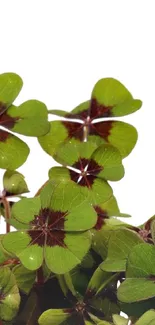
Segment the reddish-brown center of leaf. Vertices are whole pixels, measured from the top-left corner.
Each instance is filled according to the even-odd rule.
[[[84,133],[83,131],[84,125],[79,123],[66,121],[62,121],[62,123],[65,127],[66,128],[68,133],[68,137],[69,139],[73,137],[80,140],[81,141],[83,141],[84,137]]]
[[[9,116],[5,111],[4,113],[0,115],[0,125],[9,129],[13,128],[17,120],[19,120],[19,118],[17,117],[13,117]]]
[[[82,302],[78,302],[75,306],[75,310],[78,312],[83,313],[85,311],[86,307],[86,303]]]
[[[1,102],[0,103],[0,115],[4,113],[4,112],[7,108],[6,104],[5,104]]]
[[[54,211],[47,208],[43,208],[45,209],[41,209],[39,215],[35,216],[35,218],[31,223],[32,229],[28,231],[29,236],[30,234],[31,240],[31,244],[37,244],[42,247],[46,244],[46,245],[51,247],[56,246],[66,247],[65,242],[64,244],[65,235],[64,226],[65,218],[68,212]]]
[[[80,112],[80,111],[76,113],[70,113],[66,114],[66,118],[78,119],[84,121],[84,124],[87,125],[89,124],[95,119],[107,117],[111,117],[112,115],[112,110],[113,106],[106,106],[102,104],[99,103],[96,99],[97,98],[93,98],[90,102],[90,106],[86,109]]]
[[[102,104],[100,104],[94,97],[91,101],[90,110],[90,116],[91,120],[94,119],[106,117],[111,117],[112,115],[112,110],[113,106],[106,106]]]
[[[95,211],[97,212],[98,217],[95,227],[94,225],[94,229],[99,230],[100,230],[105,223],[105,219],[108,219],[109,217],[106,211],[102,209],[98,206],[94,206]]]
[[[80,140],[80,141],[84,141],[85,137],[85,130],[87,135],[94,135],[99,136],[108,142],[108,138],[111,132],[112,126],[113,128],[113,122],[115,121],[110,121],[93,123],[89,115],[84,121],[84,123],[71,122],[67,121],[63,121],[61,122],[66,129],[67,129],[68,135],[68,139],[74,138]],[[87,128],[87,130],[84,129]]]
[[[70,176],[72,180],[82,186],[87,186],[85,187],[91,188],[95,180],[98,173],[102,170],[103,170],[103,167],[99,166],[95,160],[91,159],[91,160],[84,158],[80,158],[72,167],[77,170],[70,170]]]
[[[0,141],[3,142],[4,142],[11,136],[10,133],[6,132],[7,131],[0,130]]]
[[[108,138],[111,133],[111,130],[113,126],[113,122],[115,121],[105,121],[107,122],[102,122],[91,124],[89,128],[89,135],[94,135],[99,136],[108,142]]]

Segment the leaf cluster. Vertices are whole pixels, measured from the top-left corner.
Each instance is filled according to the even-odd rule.
[[[17,106],[14,102],[22,87],[23,83],[20,77],[13,73],[0,74],[0,168],[5,170],[3,177],[3,188],[0,195],[0,213],[6,222],[6,234],[0,236],[0,324],[5,325],[107,325],[155,325],[155,217],[150,218],[145,224],[138,227],[133,227],[119,218],[130,216],[121,212],[109,182],[122,180],[124,174],[123,159],[131,153],[137,141],[137,131],[132,125],[115,119],[135,112],[143,105],[140,100],[134,98],[124,85],[117,80],[112,78],[101,79],[95,85],[89,99],[75,108],[70,112],[54,110],[48,110],[45,104],[37,100],[29,100]],[[26,197],[29,190],[24,175],[17,170],[27,160],[30,150],[26,143],[19,138],[16,133],[37,138],[41,148],[59,164],[49,170],[48,179],[41,187],[34,196]],[[47,118],[52,114],[59,116],[59,120],[51,121]],[[121,312],[125,313],[126,317],[120,316]]]

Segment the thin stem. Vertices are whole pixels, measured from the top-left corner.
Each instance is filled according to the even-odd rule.
[[[45,186],[48,182],[47,180],[38,190],[35,195],[35,198],[37,195],[38,197],[41,191]]]
[[[5,213],[6,225],[6,233],[9,233],[10,231],[10,224],[6,221],[9,220],[11,217],[11,213],[10,206],[9,202],[6,197],[3,196],[1,199],[4,206]]]
[[[42,265],[37,271],[37,284],[39,285],[43,285],[44,283],[44,277]]]

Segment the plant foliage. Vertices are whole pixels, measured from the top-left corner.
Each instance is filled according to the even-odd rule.
[[[145,224],[135,228],[119,218],[130,216],[121,212],[113,192],[111,182],[121,180],[124,175],[123,159],[128,156],[135,146],[137,139],[137,130],[131,125],[115,119],[135,112],[141,107],[142,102],[134,98],[124,85],[114,78],[105,78],[98,81],[93,88],[90,98],[69,112],[61,110],[48,110],[45,104],[37,100],[29,100],[17,106],[14,102],[23,85],[22,79],[14,73],[5,73],[0,75],[0,168],[4,169],[3,186],[0,196],[0,215],[6,222],[6,234],[0,236],[0,325],[146,325],[155,325],[155,217],[150,218]],[[24,175],[17,170],[27,159],[29,152],[29,146],[13,133],[36,137],[39,143],[45,152],[49,154],[59,165],[50,168],[48,180],[44,183],[33,197],[25,196],[29,191]],[[61,117],[55,121],[47,121],[51,114]],[[120,312],[126,313],[124,318]]]

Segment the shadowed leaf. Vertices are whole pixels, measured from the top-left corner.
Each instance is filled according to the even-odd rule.
[[[9,321],[13,319],[16,315],[17,314],[20,302],[20,297],[18,287],[17,287],[15,278],[13,274],[8,267],[1,267],[0,270],[0,319],[2,319],[6,321]]]
[[[20,173],[16,171],[12,171],[8,170],[4,173],[3,180],[3,185],[4,189],[9,195],[12,194],[20,194],[29,192],[28,188],[23,175]]]

